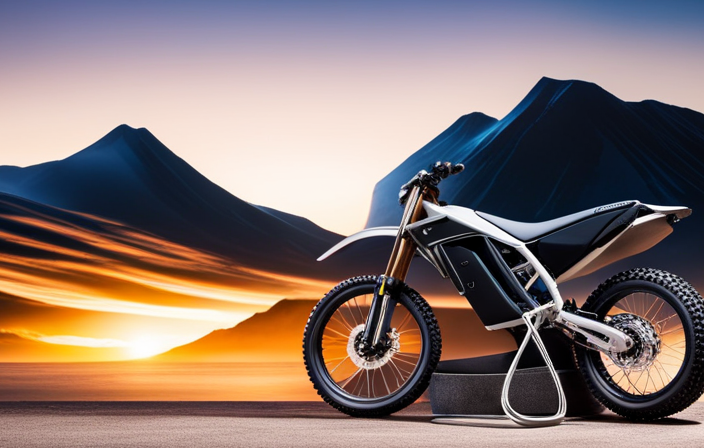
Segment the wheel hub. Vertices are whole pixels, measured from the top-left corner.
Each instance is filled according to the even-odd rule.
[[[646,319],[633,314],[621,314],[613,316],[609,322],[610,325],[628,335],[634,342],[633,346],[628,350],[624,352],[611,352],[610,357],[617,366],[623,369],[627,369],[633,371],[639,371],[644,370],[651,366],[661,349],[661,341],[654,326]]]
[[[348,339],[347,348],[347,354],[355,365],[360,368],[367,370],[377,369],[388,363],[396,352],[400,352],[400,336],[394,327],[387,335],[386,341],[379,347],[370,348],[366,347],[362,340],[362,336],[365,328],[364,324],[360,324],[353,328]]]

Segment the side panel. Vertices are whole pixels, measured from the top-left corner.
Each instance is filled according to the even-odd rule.
[[[432,247],[442,242],[459,238],[459,237],[477,233],[465,225],[451,220],[447,217],[437,217],[439,218],[427,219],[407,227],[408,232],[418,244],[421,247]]]
[[[485,326],[491,326],[521,318],[522,311],[506,293],[485,263],[475,251],[466,246],[488,243],[484,237],[472,237],[455,242],[451,242],[442,245],[441,250],[445,262],[449,267],[450,277],[460,293],[466,297]],[[485,259],[490,265],[491,259]],[[475,250],[482,251],[475,246]]]
[[[461,223],[447,216],[437,215],[411,226],[407,230],[417,243],[419,247],[437,255],[441,272],[446,272],[459,292],[466,297],[486,327],[513,321],[519,321],[523,312],[538,306],[533,297],[526,292],[504,260],[498,249],[490,242],[490,238],[481,234],[465,223]]]

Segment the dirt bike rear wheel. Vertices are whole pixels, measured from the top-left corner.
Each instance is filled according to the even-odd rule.
[[[683,279],[664,271],[653,269],[635,269],[613,276],[597,288],[588,298],[581,310],[597,314],[597,319],[607,323],[630,335],[636,344],[625,353],[609,355],[574,344],[574,352],[577,363],[592,394],[605,406],[617,414],[633,420],[648,421],[669,416],[685,409],[697,400],[704,391],[704,302],[696,290]]]
[[[304,361],[311,381],[321,397],[329,404],[348,415],[360,417],[376,417],[391,414],[413,403],[425,391],[440,358],[441,348],[441,337],[436,319],[429,305],[419,294],[404,284],[401,288],[400,298],[394,309],[386,350],[373,356],[360,355],[357,350],[377,281],[377,276],[362,276],[343,281],[330,291],[313,309],[305,329],[303,344]]]

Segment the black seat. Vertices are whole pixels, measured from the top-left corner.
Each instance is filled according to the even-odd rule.
[[[532,223],[519,222],[506,219],[482,212],[477,211],[476,214],[513,236],[522,241],[532,241],[578,222],[602,213],[632,206],[637,201],[625,201],[586,210],[551,220],[542,222]]]

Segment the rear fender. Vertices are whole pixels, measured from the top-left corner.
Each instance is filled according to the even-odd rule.
[[[380,227],[368,228],[349,236],[338,243],[318,258],[317,261],[323,261],[331,255],[351,244],[364,239],[383,236],[392,237],[398,236],[399,226],[386,226],[384,227]]]

